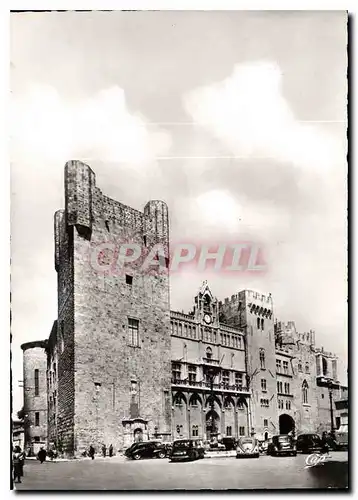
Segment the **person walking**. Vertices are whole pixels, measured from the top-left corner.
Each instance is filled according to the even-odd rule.
[[[21,483],[22,469],[22,463],[24,459],[23,453],[21,450],[20,446],[17,445],[14,449],[12,458],[13,462],[13,467],[14,483],[19,482],[17,483]]]
[[[94,460],[95,450],[93,446],[91,445],[89,449],[89,456],[90,456],[92,460]]]
[[[41,464],[46,460],[46,456],[47,456],[46,450],[42,447],[41,447],[38,453],[38,458]]]
[[[107,452],[106,447],[106,446],[107,445],[103,444],[102,449],[102,454],[105,459],[106,455],[106,450]]]
[[[321,454],[323,455],[327,455],[327,458],[329,458],[329,447],[328,443],[327,434],[325,430],[322,434],[321,443]]]
[[[109,448],[109,457],[112,457],[113,455],[113,445],[111,444]]]

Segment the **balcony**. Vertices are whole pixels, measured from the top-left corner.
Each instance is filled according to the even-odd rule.
[[[177,387],[194,388],[201,388],[206,391],[210,391],[212,387],[213,391],[227,392],[225,391],[231,392],[248,394],[249,392],[248,387],[243,387],[239,385],[234,384],[218,383],[213,383],[211,386],[211,383],[207,381],[191,381],[187,379],[172,379],[171,381],[172,385]]]

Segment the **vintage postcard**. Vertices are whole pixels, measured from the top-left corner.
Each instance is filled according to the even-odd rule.
[[[11,13],[11,218],[12,488],[19,490],[272,490],[348,488],[347,152],[348,54],[348,12],[341,11],[156,11],[56,11]]]

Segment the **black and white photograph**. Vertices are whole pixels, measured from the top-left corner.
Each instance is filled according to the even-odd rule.
[[[344,10],[222,10],[11,11],[10,16],[10,96],[11,340],[11,463],[9,467],[12,491],[155,491],[348,490],[350,486],[349,462],[348,279],[348,75],[349,13]]]

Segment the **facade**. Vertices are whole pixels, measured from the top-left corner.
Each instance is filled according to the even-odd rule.
[[[58,313],[45,348],[44,366],[47,371],[47,387],[45,397],[48,442],[69,455],[79,455],[92,444],[97,450],[104,444],[121,450],[136,440],[159,438],[165,440],[187,437],[209,439],[213,437],[236,437],[255,434],[261,441],[280,433],[320,432],[331,429],[336,410],[330,401],[338,397],[337,357],[316,347],[314,332],[298,333],[293,322],[283,323],[274,318],[273,297],[246,289],[219,302],[205,281],[195,297],[192,311],[187,314],[170,310],[169,289],[169,226],[167,205],[161,201],[149,201],[140,212],[105,196],[96,185],[95,175],[88,165],[73,160],[65,165],[65,209],[55,213],[55,265],[58,281]],[[149,270],[142,262],[158,244],[164,251],[160,272]],[[117,260],[124,255],[115,245],[119,243],[138,243],[144,254],[139,258]],[[31,373],[32,366],[24,352],[24,371]]]
[[[22,344],[21,348],[23,351],[23,379],[24,401],[24,446],[28,454],[36,454],[40,447],[47,447],[47,384],[46,380],[47,374],[47,370],[46,341],[35,341]]]

